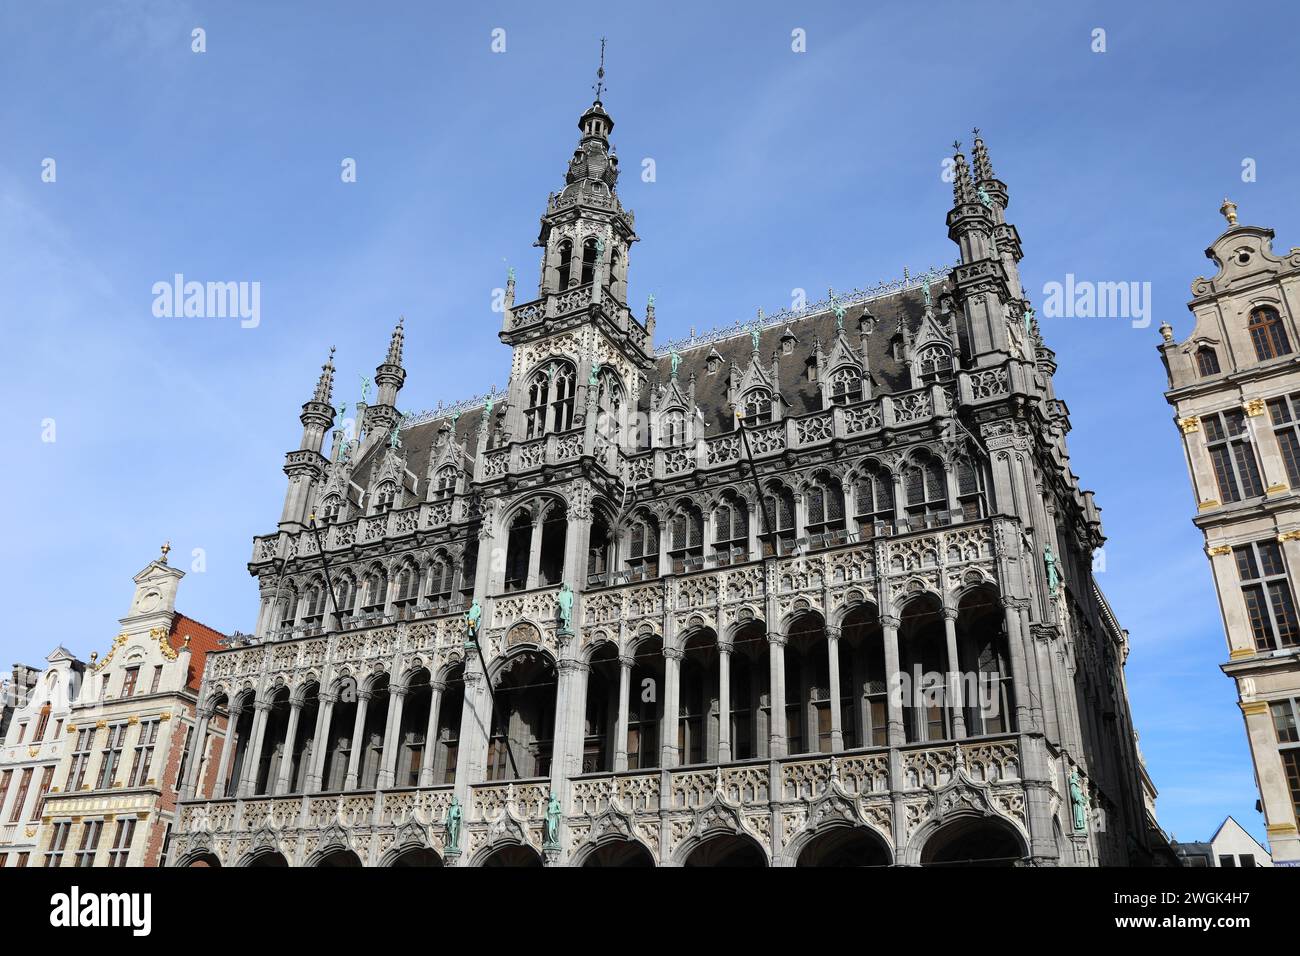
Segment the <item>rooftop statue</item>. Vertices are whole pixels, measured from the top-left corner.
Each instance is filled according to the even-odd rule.
[[[565,634],[572,634],[572,612],[574,600],[574,595],[567,582],[562,582],[556,597],[556,601],[560,623],[559,632]]]

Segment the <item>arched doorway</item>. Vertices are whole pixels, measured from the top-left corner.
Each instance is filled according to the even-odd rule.
[[[282,853],[275,851],[267,851],[258,854],[246,864],[246,868],[281,868],[288,867],[289,863]]]
[[[804,847],[797,858],[796,867],[871,867],[892,865],[892,856],[888,848],[880,837],[861,827],[834,826],[816,835]]]
[[[731,834],[726,834],[707,839],[693,849],[684,862],[683,866],[692,867],[766,867],[767,863],[764,853],[754,840]]]
[[[602,844],[589,853],[582,862],[582,867],[610,867],[625,868],[654,867],[654,861],[648,849],[638,842],[631,840],[615,840]]]
[[[496,708],[492,715],[487,766],[487,780],[509,780],[516,776],[510,760],[512,755],[520,778],[546,777],[550,774],[555,721],[557,678],[555,666],[550,657],[542,652],[527,650],[512,656],[504,663],[494,679]]]
[[[921,855],[921,866],[1014,866],[1023,858],[1025,851],[1022,841],[1009,824],[986,818],[967,818],[941,827],[926,842]]]
[[[356,853],[350,850],[337,849],[324,855],[315,865],[321,868],[358,868],[363,865]]]
[[[443,867],[443,860],[434,850],[424,847],[412,847],[398,853],[390,865],[394,867]]]
[[[537,852],[530,847],[512,844],[500,848],[490,853],[480,864],[484,867],[542,867],[542,861]]]
[[[184,866],[191,868],[221,868],[220,860],[213,853],[200,853],[191,858]]]

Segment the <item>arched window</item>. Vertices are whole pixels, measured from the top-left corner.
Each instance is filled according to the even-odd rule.
[[[610,562],[613,550],[613,543],[609,520],[603,512],[597,510],[593,515],[588,544],[588,557],[587,580],[589,586],[602,586],[609,583]]]
[[[398,491],[396,483],[392,481],[386,480],[379,484],[376,490],[374,502],[374,514],[383,514],[395,507]]]
[[[361,609],[364,614],[382,614],[386,606],[387,594],[387,575],[380,567],[372,570],[366,576],[363,588]]]
[[[428,600],[434,612],[445,612],[451,609],[454,578],[454,565],[445,552],[437,552],[430,564]]]
[[[909,462],[904,471],[904,487],[909,527],[913,530],[923,527],[932,527],[943,522],[947,515],[946,479],[942,462],[933,455],[924,454]]]
[[[559,254],[558,281],[559,291],[564,291],[571,285],[570,277],[572,254],[572,241],[565,239],[559,243],[558,250]]]
[[[516,514],[511,523],[508,535],[504,585],[505,591],[523,590],[527,585],[527,580],[534,528],[533,514],[526,508]]]
[[[894,486],[892,473],[881,467],[869,465],[859,478],[855,487],[856,505],[856,515],[861,537],[875,537],[877,524],[884,526],[880,530],[892,530],[895,519]]]
[[[666,412],[662,415],[660,424],[661,434],[661,445],[665,447],[677,447],[685,444],[686,428],[686,417],[683,411],[675,409]]]
[[[340,626],[345,626],[352,614],[357,595],[357,588],[355,580],[350,573],[345,573],[342,577],[339,584],[337,594],[338,605],[337,610]]]
[[[986,516],[987,510],[983,470],[981,466],[969,459],[963,458],[956,462],[956,476],[958,499],[963,521],[976,521]]]
[[[1216,351],[1208,345],[1203,345],[1196,351],[1196,359],[1198,372],[1201,377],[1206,377],[1220,373],[1221,369]]]
[[[715,559],[718,564],[723,565],[746,560],[748,556],[748,538],[749,532],[748,507],[745,501],[734,495],[728,494],[716,508],[714,512],[714,549]]]
[[[320,632],[326,603],[326,592],[323,584],[318,581],[313,581],[303,594],[303,610],[302,623],[308,634],[315,634]]]
[[[295,589],[290,588],[286,594],[281,598],[280,605],[281,616],[280,621],[280,629],[286,632],[292,629],[296,622],[298,607],[298,595]]]
[[[321,510],[321,517],[324,523],[330,523],[339,520],[342,515],[342,501],[339,495],[333,494],[325,497]]]
[[[831,386],[830,394],[832,403],[842,405],[846,405],[860,401],[863,396],[863,387],[861,373],[853,366],[844,366],[832,373],[830,382]]]
[[[691,505],[683,505],[670,522],[669,554],[675,573],[696,570],[703,566],[703,523],[702,514]]]
[[[953,368],[952,356],[950,351],[941,345],[934,344],[925,347],[918,353],[917,366],[920,372],[920,376],[922,384],[928,384],[951,376]]]
[[[576,382],[574,369],[571,363],[554,359],[533,374],[529,384],[525,413],[526,439],[540,438],[549,432],[569,430],[572,426]]]
[[[846,541],[843,492],[839,481],[830,475],[818,474],[807,490],[807,518],[806,529],[811,549],[826,548]]]
[[[456,488],[458,473],[456,465],[445,465],[436,472],[434,483],[434,498],[439,499],[445,499],[453,496]]]
[[[630,579],[634,581],[658,577],[659,551],[659,541],[658,524],[652,515],[642,513],[633,516],[629,529],[628,542],[627,567]]]
[[[587,284],[594,281],[598,252],[596,238],[589,238],[584,241],[583,248],[581,279],[581,284]]]
[[[758,531],[763,542],[764,556],[789,554],[793,550],[795,541],[794,499],[792,490],[780,484],[772,484],[765,489],[758,517],[759,523]]]
[[[745,423],[749,425],[763,424],[772,421],[772,400],[769,390],[762,388],[756,388],[749,391],[744,398],[742,415]]]
[[[408,620],[414,613],[419,591],[419,572],[415,567],[409,564],[404,564],[398,573],[396,591],[394,599],[394,612],[397,620]]]
[[[616,422],[624,400],[622,384],[617,374],[611,368],[601,368],[598,378],[598,392],[597,401],[599,408],[614,418]]]
[[[1264,361],[1288,354],[1291,350],[1285,328],[1277,311],[1271,307],[1261,306],[1251,311],[1248,328],[1258,361]]]

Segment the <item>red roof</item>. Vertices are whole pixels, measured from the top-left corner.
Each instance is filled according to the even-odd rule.
[[[190,689],[198,690],[208,652],[223,649],[219,642],[227,636],[178,612],[174,616],[168,642],[177,652],[183,648],[187,636],[191,653],[191,663],[187,685]]]

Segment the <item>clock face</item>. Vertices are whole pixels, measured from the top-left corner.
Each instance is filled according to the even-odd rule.
[[[157,590],[152,589],[143,593],[138,600],[138,606],[142,611],[147,612],[154,610],[159,606],[160,600],[160,595]]]

